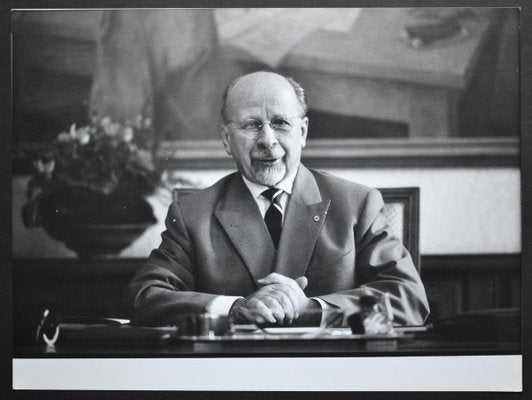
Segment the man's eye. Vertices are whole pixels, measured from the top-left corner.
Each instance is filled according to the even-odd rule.
[[[289,122],[282,118],[277,118],[272,121],[272,125],[273,127],[284,128],[288,128],[291,126]]]
[[[260,128],[260,124],[256,121],[247,121],[242,124],[241,128],[245,130],[259,130]]]

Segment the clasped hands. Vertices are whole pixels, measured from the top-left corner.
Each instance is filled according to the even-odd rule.
[[[307,278],[302,276],[295,279],[292,279],[278,273],[272,273],[257,281],[262,287],[247,297],[236,301],[231,309],[230,314],[237,323],[255,323],[259,325],[271,324],[280,325],[291,325],[294,321],[298,319],[301,313],[311,310],[320,310],[321,308],[318,302],[307,297],[303,291],[308,284]]]

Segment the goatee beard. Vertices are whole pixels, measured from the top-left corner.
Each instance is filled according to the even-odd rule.
[[[257,183],[267,186],[273,186],[281,181],[285,177],[286,169],[284,163],[280,163],[279,165],[269,166],[254,166],[255,176]]]

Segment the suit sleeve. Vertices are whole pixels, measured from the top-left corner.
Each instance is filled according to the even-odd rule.
[[[363,282],[356,288],[319,297],[333,305],[347,310],[347,315],[358,311],[358,300],[360,296],[368,294],[378,296],[385,292],[389,293],[394,315],[394,325],[419,325],[424,323],[429,313],[429,308],[424,287],[410,255],[400,240],[392,231],[383,213],[384,202],[380,193],[375,189],[371,189],[368,193],[354,229],[354,234],[356,246],[356,270],[357,283]]]
[[[178,203],[174,202],[170,207],[165,221],[166,229],[162,234],[162,242],[158,249],[153,250],[146,263],[137,272],[131,282],[129,287],[131,310],[131,320],[133,324],[144,325],[159,325],[174,324],[182,315],[202,313],[209,302],[214,299],[217,295],[195,292],[195,264],[193,246],[187,231]]]

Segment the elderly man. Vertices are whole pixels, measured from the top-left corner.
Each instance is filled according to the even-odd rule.
[[[428,306],[423,286],[409,254],[391,230],[382,214],[383,199],[377,190],[308,169],[300,163],[302,150],[305,146],[309,124],[304,90],[294,80],[269,72],[257,72],[239,78],[229,85],[224,95],[222,139],[225,150],[235,160],[238,170],[206,189],[184,197],[170,206],[160,247],[152,252],[146,264],[138,271],[131,284],[133,310],[132,321],[139,324],[171,324],[184,314],[208,312],[233,316],[239,322],[286,325],[302,323],[320,324],[324,310],[338,309],[348,315],[359,311],[359,296],[389,294],[396,324],[422,325],[428,314]]]

